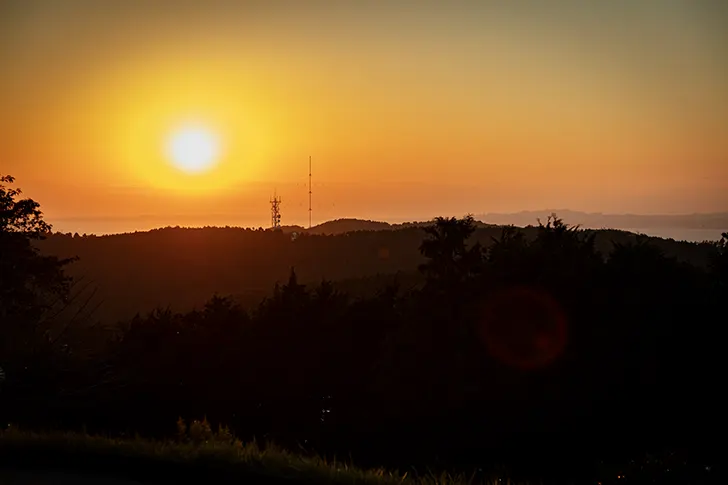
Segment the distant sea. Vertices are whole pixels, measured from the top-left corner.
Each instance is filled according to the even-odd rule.
[[[716,229],[701,229],[679,228],[672,228],[666,227],[664,228],[619,228],[619,229],[641,234],[668,239],[673,239],[679,241],[699,242],[708,241],[717,241],[721,239],[721,233],[728,231],[728,227],[723,231]]]

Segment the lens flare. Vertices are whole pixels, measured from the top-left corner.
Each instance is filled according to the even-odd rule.
[[[483,308],[483,317],[479,329],[480,335],[490,355],[497,360],[513,367],[528,370],[544,367],[558,358],[564,351],[567,340],[567,323],[565,315],[556,301],[545,292],[526,287],[515,287],[497,292],[487,299]]]

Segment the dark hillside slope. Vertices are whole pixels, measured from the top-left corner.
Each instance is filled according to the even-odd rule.
[[[98,291],[93,301],[102,303],[94,315],[104,321],[124,320],[139,312],[145,313],[157,307],[168,307],[179,312],[202,306],[214,294],[233,295],[246,306],[255,305],[272,290],[275,283],[285,281],[292,266],[302,283],[312,283],[327,279],[333,281],[348,280],[346,287],[358,292],[377,285],[358,280],[402,272],[413,274],[423,259],[418,250],[423,235],[422,228],[413,226],[398,230],[358,231],[326,236],[302,234],[295,239],[283,232],[259,231],[236,228],[214,228],[192,229],[170,228],[138,233],[97,237],[74,237],[57,234],[39,243],[43,252],[63,257],[78,256],[80,260],[69,267],[69,273]],[[666,254],[704,266],[708,252],[707,246],[653,238]],[[636,236],[622,231],[598,231],[597,246],[603,252],[610,251],[613,241],[623,242]],[[501,235],[501,228],[480,226],[473,238],[486,246]],[[535,236],[535,228],[525,228],[527,237]]]
[[[283,226],[281,229],[285,232],[291,233],[295,232],[300,233],[305,233],[313,235],[338,235],[352,232],[367,231],[397,230],[415,228],[422,228],[431,224],[431,221],[410,222],[398,223],[394,224],[385,222],[377,221],[348,218],[344,218],[325,222],[314,226],[310,230],[301,226]],[[476,221],[476,226],[480,228],[499,227],[493,224],[487,224]]]
[[[40,243],[42,251],[50,254],[79,256],[80,260],[69,267],[69,272],[76,277],[81,277],[98,287],[97,298],[104,301],[97,314],[102,319],[126,319],[139,311],[143,313],[160,306],[182,311],[201,305],[214,293],[235,295],[248,304],[255,304],[271,291],[276,282],[287,280],[291,267],[295,267],[301,283],[317,282],[323,279],[337,280],[393,273],[405,269],[415,269],[421,261],[417,248],[422,237],[419,229],[398,231],[360,232],[336,236],[302,235],[294,241],[289,234],[235,229],[206,228],[202,229],[165,229],[142,233],[97,237],[78,238],[56,235]]]

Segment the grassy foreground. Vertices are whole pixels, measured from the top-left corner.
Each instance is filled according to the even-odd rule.
[[[485,481],[464,476],[431,475],[415,477],[411,474],[387,471],[382,469],[364,470],[343,463],[291,453],[273,446],[260,447],[255,443],[241,443],[224,430],[212,434],[208,428],[197,429],[194,438],[186,436],[184,441],[154,441],[141,438],[127,439],[115,439],[78,433],[34,433],[11,428],[0,432],[0,467],[91,473],[152,483],[177,482],[181,480],[197,479],[207,483],[291,484],[460,485],[475,483],[490,483],[501,485],[514,483],[504,478],[495,477]]]

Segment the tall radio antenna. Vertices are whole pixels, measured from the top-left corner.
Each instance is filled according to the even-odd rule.
[[[309,210],[308,208],[309,214],[309,229],[311,229],[312,225],[312,186],[311,182],[312,178],[311,161],[311,156],[309,156]]]

